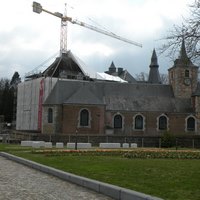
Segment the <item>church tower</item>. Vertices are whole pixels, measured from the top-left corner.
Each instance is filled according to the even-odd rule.
[[[109,72],[108,70],[109,74],[117,73],[116,72],[116,68],[113,61],[112,62],[109,68]]]
[[[191,98],[192,93],[195,92],[196,88],[197,88],[198,76],[198,67],[194,65],[188,57],[186,52],[184,39],[182,42],[181,49],[180,53],[179,58],[174,61],[174,66],[169,69],[168,70],[169,79],[169,83],[172,87],[173,88],[174,96],[178,98]]]
[[[155,49],[154,48],[151,59],[151,63],[149,67],[150,67],[148,82],[154,84],[161,84],[161,80],[159,72],[159,67],[157,59],[157,57]]]

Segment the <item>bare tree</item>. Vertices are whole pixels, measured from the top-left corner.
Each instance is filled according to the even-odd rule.
[[[140,81],[144,82],[148,80],[148,74],[144,72],[142,72],[140,73],[135,75],[135,79],[138,81]]]
[[[169,82],[168,75],[166,74],[160,74],[160,76],[162,84],[169,84]]]
[[[148,78],[149,74],[144,72],[142,72],[140,73],[135,75],[135,79],[138,81],[143,82],[147,82],[148,80]],[[168,84],[169,83],[168,76],[167,74],[160,74],[161,83],[164,84]]]
[[[181,44],[183,40],[184,39],[187,52],[188,56],[194,61],[196,61],[200,60],[200,0],[195,0],[193,4],[191,5],[190,6],[190,15],[187,19],[183,19],[183,21],[182,25],[174,25],[173,29],[169,31],[168,35],[164,38],[166,42],[162,45],[160,49],[160,53],[166,52],[167,50],[168,56],[171,56],[176,55],[178,49],[179,52]]]

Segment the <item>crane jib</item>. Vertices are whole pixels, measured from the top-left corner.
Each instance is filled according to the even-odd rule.
[[[73,20],[71,17],[65,16],[62,14],[58,12],[52,12],[42,8],[41,4],[37,3],[38,2],[33,2],[33,12],[35,12],[39,14],[43,11],[47,13],[57,17],[61,19],[63,23],[68,21],[72,23],[72,24],[76,24],[89,29],[97,32],[108,36],[122,41],[127,43],[132,44],[139,47],[142,47],[142,44],[135,42],[117,35],[113,33],[99,28],[78,20]],[[63,33],[65,34],[62,33],[62,37],[64,37],[66,39],[67,39],[67,32]],[[62,41],[64,41],[63,38],[61,38],[59,39]],[[61,51],[63,51],[63,47],[61,47]],[[68,49],[64,49],[65,52]],[[68,46],[66,45],[61,45],[64,46]],[[62,26],[61,24],[61,28],[62,30]],[[63,30],[60,32],[64,32]]]

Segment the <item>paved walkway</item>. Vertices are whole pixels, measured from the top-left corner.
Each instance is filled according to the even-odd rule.
[[[0,200],[111,200],[111,198],[105,196],[89,190],[64,181],[52,176],[43,173],[27,167],[6,159],[7,158],[0,157]]]

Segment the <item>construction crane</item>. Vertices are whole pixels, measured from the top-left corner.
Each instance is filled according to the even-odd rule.
[[[122,41],[139,47],[142,47],[142,44],[135,42],[117,35],[113,33],[99,28],[81,21],[72,19],[72,18],[62,14],[63,13],[56,12],[54,13],[43,8],[40,3],[34,2],[33,3],[33,12],[40,14],[42,11],[57,17],[61,19],[61,29],[60,48],[60,53],[66,53],[67,51],[67,23],[68,21],[72,23],[72,24],[76,24],[78,25],[103,34],[111,37]]]

